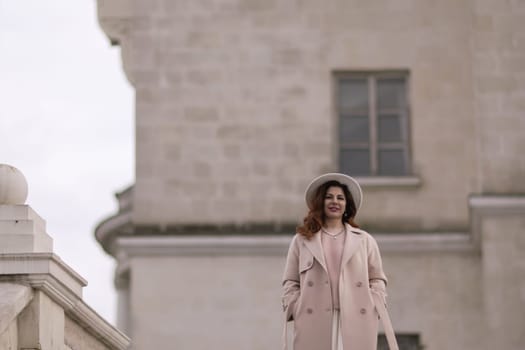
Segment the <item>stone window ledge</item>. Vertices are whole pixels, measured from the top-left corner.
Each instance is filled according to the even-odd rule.
[[[366,187],[417,187],[421,185],[421,178],[414,176],[362,176],[360,177],[355,177],[361,186]]]

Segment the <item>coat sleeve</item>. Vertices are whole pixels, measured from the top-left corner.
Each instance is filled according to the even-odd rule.
[[[295,305],[300,295],[299,257],[299,249],[297,241],[297,235],[292,239],[287,256],[282,282],[283,293],[282,296],[282,306],[285,313],[285,319],[289,321],[293,320],[293,316],[295,308]]]
[[[369,282],[372,292],[379,294],[386,305],[386,289],[387,279],[382,266],[382,260],[380,254],[379,248],[376,241],[373,237],[369,235],[368,254],[368,264]]]

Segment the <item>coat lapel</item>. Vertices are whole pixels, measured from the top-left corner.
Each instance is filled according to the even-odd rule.
[[[350,260],[354,253],[358,250],[364,236],[357,230],[348,224],[346,224],[347,235],[346,236],[342,259],[341,266],[345,266],[348,261]]]
[[[314,257],[321,265],[324,269],[326,272],[327,270],[321,240],[321,232],[319,231],[309,240],[305,240],[305,245],[310,251]]]

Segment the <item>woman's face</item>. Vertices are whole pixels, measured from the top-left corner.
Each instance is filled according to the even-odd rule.
[[[335,186],[330,186],[327,191],[324,200],[324,213],[326,219],[341,219],[345,211],[346,205],[346,199],[342,188]]]

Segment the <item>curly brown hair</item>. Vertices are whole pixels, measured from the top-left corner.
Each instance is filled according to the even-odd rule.
[[[354,200],[347,186],[337,181],[333,180],[325,183],[318,187],[315,193],[312,203],[312,207],[304,218],[303,220],[303,224],[297,227],[297,233],[298,233],[304,236],[309,240],[320,230],[325,220],[324,205],[324,200],[327,192],[330,187],[338,187],[342,189],[344,193],[346,201],[346,206],[342,220],[343,224],[348,223],[354,227],[359,227],[354,220],[357,210]]]

